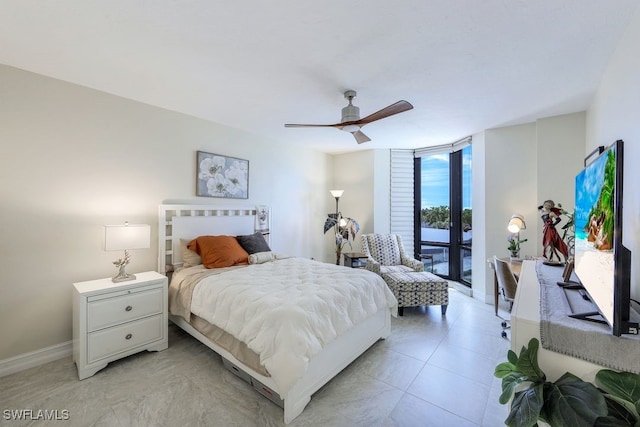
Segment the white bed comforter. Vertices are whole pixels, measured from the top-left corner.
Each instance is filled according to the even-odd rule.
[[[397,309],[397,301],[381,277],[369,271],[348,268],[300,258],[287,258],[233,270],[205,278],[195,286],[191,303],[191,312],[226,331],[245,343],[256,353],[276,384],[281,397],[304,375],[310,359],[328,343],[360,321],[372,315],[382,308],[388,308],[395,317]]]

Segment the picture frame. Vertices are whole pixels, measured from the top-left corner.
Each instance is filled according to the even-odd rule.
[[[201,197],[213,197],[239,199],[248,199],[249,172],[249,161],[233,157],[200,151],[197,151],[196,168],[196,196]]]

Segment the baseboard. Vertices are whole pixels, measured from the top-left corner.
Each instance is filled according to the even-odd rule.
[[[68,341],[63,343],[58,344],[31,352],[15,356],[4,360],[0,360],[0,377],[6,376],[27,369],[66,357],[71,356],[72,352],[72,341]]]
[[[466,295],[466,296],[473,297],[473,292],[471,287],[469,287],[457,282],[449,280],[449,286],[454,289]]]

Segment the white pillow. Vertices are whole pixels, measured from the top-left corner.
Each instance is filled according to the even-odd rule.
[[[190,250],[187,246],[192,240],[180,239],[180,243],[182,251],[183,268],[186,268],[202,264],[202,261],[200,256],[197,252]]]
[[[253,254],[249,255],[249,264],[261,264],[266,262],[270,262],[275,260],[275,257],[272,251],[266,251],[264,252],[257,252]]]

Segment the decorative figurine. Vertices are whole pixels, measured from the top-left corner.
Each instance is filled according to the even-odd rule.
[[[124,258],[121,258],[116,261],[112,261],[114,265],[120,269],[118,273],[115,277],[111,278],[114,283],[131,280],[135,279],[135,275],[127,273],[124,268],[130,263],[131,257],[128,251],[129,250],[125,250],[125,254]]]
[[[557,208],[553,200],[546,200],[543,204],[538,207],[543,223],[543,237],[542,241],[543,249],[543,255],[547,260],[552,261],[555,256],[558,260],[559,263],[563,261],[560,255],[561,253],[566,261],[569,251],[567,246],[556,229],[556,226],[561,220],[560,216],[562,213],[561,209]]]

